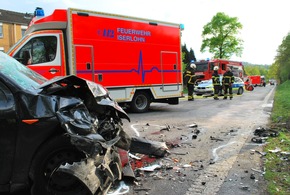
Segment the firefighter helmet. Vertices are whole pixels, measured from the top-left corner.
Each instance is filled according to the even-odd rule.
[[[216,71],[219,69],[218,65],[217,67],[216,65],[213,70]]]
[[[193,63],[192,64],[191,62],[190,67],[194,69],[196,68],[196,65]]]

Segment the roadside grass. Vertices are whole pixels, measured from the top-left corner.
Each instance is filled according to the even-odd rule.
[[[274,99],[274,103],[273,110],[271,116],[272,122],[276,123],[279,122],[287,122],[287,120],[290,120],[290,111],[289,113],[290,107],[290,101],[289,97],[290,93],[290,80],[287,81],[282,84],[277,86],[275,95]]]
[[[183,90],[183,94],[188,94],[188,90],[187,87],[184,87]]]
[[[271,129],[279,131],[279,136],[275,137],[268,138],[267,142],[268,142],[264,149],[267,153],[264,166],[265,165],[266,170],[265,177],[267,181],[268,185],[267,189],[269,193],[274,195],[279,194],[283,195],[290,194],[290,131],[290,97],[290,80],[282,84],[277,86],[274,99],[274,103],[272,112],[271,117]]]

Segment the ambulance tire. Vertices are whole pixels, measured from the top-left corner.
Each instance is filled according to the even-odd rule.
[[[148,111],[148,110],[150,106],[150,97],[147,92],[139,91],[141,92],[136,92],[134,96],[130,105],[130,110],[133,112],[138,113],[142,113]]]
[[[55,171],[57,167],[61,164],[76,162],[80,161],[85,155],[75,148],[70,142],[69,138],[64,136],[59,136],[50,140],[41,147],[38,151],[33,160],[32,165],[30,169],[30,177],[32,181],[31,195],[47,195],[54,194],[69,195],[73,194],[80,195],[84,195],[89,194],[87,189],[80,181],[73,177],[69,175],[63,174],[54,174],[53,179],[49,176]]]

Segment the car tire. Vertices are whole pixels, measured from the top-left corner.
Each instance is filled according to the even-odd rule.
[[[32,185],[31,192],[32,195],[47,195],[51,194],[62,195],[72,195],[70,194],[83,195],[90,194],[87,188],[78,180],[74,176],[67,175],[60,173],[56,173],[53,178],[50,177],[53,172],[62,164],[76,162],[80,160],[86,156],[75,148],[70,142],[69,138],[64,136],[59,136],[52,139],[43,145],[38,151],[33,160],[32,165],[30,169],[30,177],[32,181]]]
[[[130,108],[132,112],[138,113],[142,113],[148,111],[151,102],[150,101],[149,95],[145,92],[136,92],[130,105]]]
[[[242,95],[244,91],[244,90],[241,86],[238,90],[238,94],[237,92],[238,95]]]

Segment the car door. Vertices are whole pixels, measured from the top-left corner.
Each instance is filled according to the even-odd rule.
[[[0,81],[0,138],[0,188],[5,188],[9,186],[10,179],[12,174],[14,157],[16,144],[17,132],[17,124],[15,107],[15,100],[12,92],[7,86],[4,82]]]
[[[27,38],[20,41],[19,46],[15,49],[11,51],[8,51],[8,54],[19,61],[26,66],[42,75],[47,78],[50,79],[56,76],[62,76],[66,74],[65,60],[64,53],[64,40],[63,36],[62,31],[58,30],[47,30],[33,33]]]

